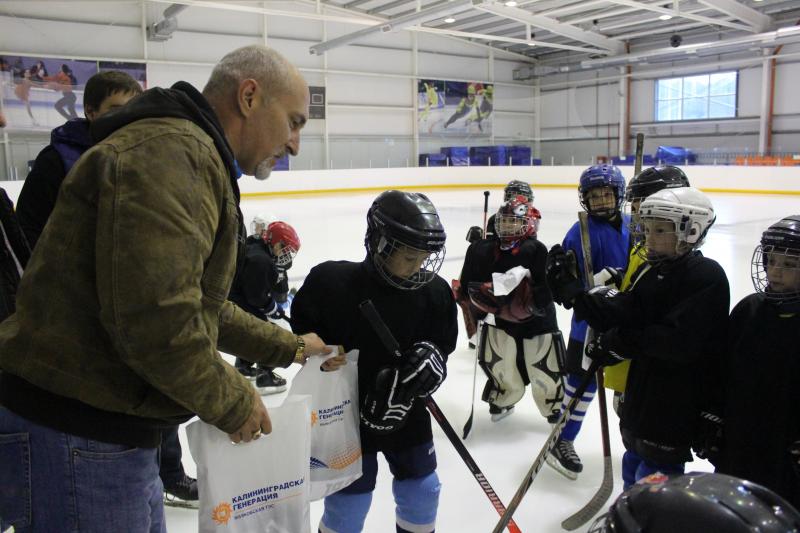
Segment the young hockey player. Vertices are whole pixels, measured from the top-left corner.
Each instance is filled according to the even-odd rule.
[[[470,294],[473,316],[483,320],[491,313],[494,319],[485,321],[479,336],[479,362],[488,379],[481,398],[488,403],[492,420],[497,421],[510,414],[530,383],[534,400],[541,414],[551,422],[555,422],[559,416],[563,390],[558,353],[563,357],[563,341],[558,329],[554,305],[546,283],[544,269],[548,250],[537,238],[540,214],[524,196],[518,194],[506,202],[497,213],[497,239],[483,239],[469,246],[460,278],[460,286]],[[525,268],[525,275],[514,289],[504,296],[496,296],[492,278]]]
[[[437,475],[430,416],[426,410],[424,398],[434,392],[446,377],[446,358],[454,349],[457,336],[456,306],[449,286],[437,273],[444,259],[445,232],[434,205],[422,194],[387,190],[378,196],[367,213],[366,258],[363,262],[328,261],[313,268],[291,304],[293,331],[320,331],[328,343],[360,350],[358,361],[363,476],[349,486],[325,498],[325,509],[319,527],[320,532],[353,533],[362,531],[376,481],[378,451],[384,455],[394,476],[393,489],[396,505],[397,532],[429,532],[434,531],[440,485]],[[359,304],[370,299],[400,345],[403,355],[399,360],[389,353],[359,311]]]
[[[504,190],[503,203],[505,203],[519,195],[522,195],[527,201],[527,202],[532,204],[534,200],[534,195],[529,183],[518,180],[512,180],[505,186]],[[486,234],[484,238],[496,238],[495,221],[496,214],[493,214],[489,219],[487,223]],[[474,231],[471,227],[470,231]],[[476,227],[474,228],[481,229]]]
[[[800,400],[800,390],[796,382],[800,372],[800,354],[797,347],[798,332],[800,328],[800,214],[781,219],[764,231],[752,258],[752,278],[756,293],[745,297],[733,310],[730,317],[725,401],[722,411],[724,437],[718,471],[745,478],[774,490],[800,510],[800,421],[796,413]],[[765,398],[768,403],[768,414],[764,414]]]
[[[720,265],[697,252],[715,219],[713,207],[709,199],[697,189],[685,187],[656,192],[641,203],[639,215],[645,231],[645,251],[649,268],[629,291],[620,293],[602,288],[586,292],[578,278],[575,255],[556,245],[548,256],[547,279],[555,300],[574,307],[577,317],[585,320],[595,329],[596,337],[587,347],[586,355],[609,365],[623,359],[631,359],[624,400],[620,410],[622,439],[626,449],[623,459],[623,480],[626,488],[641,478],[658,471],[666,474],[683,473],[685,462],[691,460],[690,446],[694,440],[708,384],[718,380],[725,343],[729,297],[728,280]]]
[[[629,182],[626,189],[626,205],[630,218],[630,230],[632,246],[630,252],[628,265],[619,287],[620,292],[629,290],[643,272],[646,258],[646,253],[642,251],[644,244],[644,233],[639,220],[638,212],[641,202],[648,196],[666,188],[686,187],[690,186],[687,176],[680,168],[673,166],[649,167],[642,171]],[[614,390],[615,394],[614,403],[614,409],[618,412],[620,402],[624,393],[628,370],[630,362],[626,360],[615,365],[604,367],[605,387]]]
[[[627,266],[629,250],[629,219],[620,211],[625,197],[625,181],[619,169],[611,165],[596,165],[588,168],[581,175],[578,189],[581,205],[589,214],[589,229],[593,270],[596,274],[608,268],[618,272],[624,272]],[[596,392],[597,384],[593,379],[565,426],[559,439],[546,458],[548,464],[569,479],[575,480],[583,467],[574,447],[574,441],[580,430],[584,416]],[[573,316],[567,348],[566,363],[566,383],[562,409],[568,404],[585,374],[582,365],[587,324]],[[567,233],[563,242],[563,247],[574,252],[582,273],[583,258],[579,225],[577,221]]]
[[[285,222],[274,222],[267,224],[265,217],[256,216],[251,224],[251,235],[247,238],[244,261],[235,278],[230,292],[229,299],[248,312],[261,319],[275,321],[286,318],[281,305],[287,302],[289,292],[287,272],[292,267],[292,262],[300,247],[300,240],[294,228]],[[274,368],[259,366],[253,369],[253,363],[237,357],[235,365],[239,372],[250,379],[255,379],[255,384],[260,393],[266,395],[286,391],[286,380],[274,372]]]

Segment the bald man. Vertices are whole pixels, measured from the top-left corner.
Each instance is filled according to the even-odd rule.
[[[247,442],[271,431],[270,419],[255,388],[219,355],[218,349],[269,366],[286,366],[323,352],[323,342],[315,333],[299,336],[251,316],[226,300],[244,239],[237,180],[242,172],[266,179],[278,157],[299,152],[299,134],[308,117],[308,89],[299,72],[276,52],[260,45],[231,51],[216,65],[202,94],[184,81],[168,89],[152,88],[124,107],[91,123],[96,145],[84,154],[65,179],[49,223],[60,230],[42,234],[18,290],[17,312],[0,326],[0,482],[0,531],[12,525],[20,531],[165,531],[161,483],[158,476],[157,452],[162,430],[197,416],[227,433],[233,443]]]

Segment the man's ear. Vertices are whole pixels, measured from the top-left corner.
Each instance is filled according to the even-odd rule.
[[[260,87],[257,81],[253,79],[245,79],[240,83],[238,93],[238,107],[243,116],[248,117],[258,105],[260,97]]]

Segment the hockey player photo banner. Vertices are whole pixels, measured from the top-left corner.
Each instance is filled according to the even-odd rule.
[[[321,370],[321,364],[336,353],[310,358],[293,380],[289,395],[300,394],[311,395],[310,499],[314,502],[345,487],[362,476],[362,458],[359,425],[357,349],[347,353],[347,364],[335,371],[329,372]]]
[[[83,91],[87,80],[99,71],[97,61],[70,60],[61,58],[39,57],[0,56],[0,97],[3,111],[10,127],[35,130],[49,130],[62,124],[67,120],[84,117],[83,104]]]
[[[197,477],[200,498],[198,524],[200,533],[253,533],[267,531],[277,533],[310,533],[309,497],[310,409],[311,397],[296,395],[286,399],[282,405],[268,409],[273,432],[254,441],[233,445],[226,433],[198,419],[186,428],[191,453],[197,465]]]
[[[486,84],[479,82],[462,82],[435,80],[418,80],[418,122],[420,135],[477,136],[490,136],[492,132],[493,84]]]

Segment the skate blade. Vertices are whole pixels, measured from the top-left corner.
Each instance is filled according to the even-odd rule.
[[[578,474],[567,469],[562,466],[556,457],[548,453],[546,459],[546,463],[552,468],[561,474],[568,479],[574,481],[578,479]]]
[[[267,395],[277,394],[283,392],[287,390],[287,385],[275,387],[256,387],[256,388],[260,395],[264,396]]]
[[[174,499],[168,499],[164,498],[164,505],[170,507],[195,510],[199,510],[199,502],[195,501],[187,501]]]

